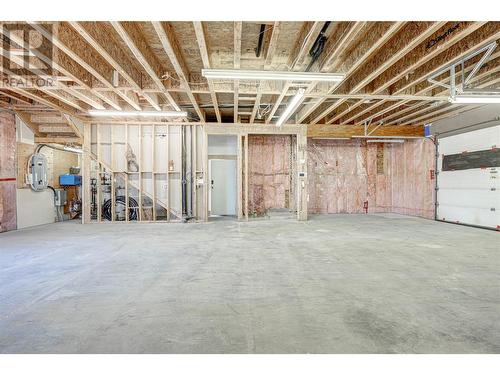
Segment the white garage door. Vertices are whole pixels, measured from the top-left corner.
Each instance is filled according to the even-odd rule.
[[[447,221],[474,225],[496,229],[500,229],[500,165],[498,161],[500,156],[500,126],[483,129],[439,139],[439,155],[438,164],[437,219]]]

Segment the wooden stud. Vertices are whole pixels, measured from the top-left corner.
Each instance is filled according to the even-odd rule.
[[[205,34],[202,22],[196,20],[193,24],[200,53],[204,69],[210,69],[210,61],[208,51],[208,47],[206,41]],[[221,116],[218,104],[217,98],[213,84],[211,80],[207,80],[209,89],[209,91],[214,108],[216,116],[218,122],[221,123]]]
[[[102,196],[101,198],[102,190],[101,180],[103,175],[103,168],[101,162],[102,158],[101,153],[100,132],[100,128],[99,124],[96,124],[96,148],[98,168],[97,187],[97,193],[96,197],[97,203],[97,221],[100,223],[102,220]]]
[[[151,141],[152,143],[151,151],[152,163],[152,175],[151,173],[152,179],[152,213],[153,221],[156,221],[156,166],[155,159],[156,155],[155,151],[156,145],[156,127],[154,123],[152,126]]]
[[[111,174],[111,221],[113,222],[115,221],[116,211],[116,190],[115,181],[116,177],[115,168],[114,142],[114,128],[116,127],[110,127],[110,140],[111,168],[110,172]]]
[[[241,51],[242,23],[242,21],[234,22],[234,69],[240,69]],[[233,94],[234,101],[234,107],[233,120],[235,123],[239,122],[238,112],[239,104],[238,99],[239,101],[239,80],[234,80],[234,96]]]
[[[175,71],[180,79],[181,83],[195,110],[201,122],[204,122],[205,118],[205,114],[200,108],[195,97],[190,88],[189,81],[189,72],[185,62],[180,51],[180,48],[176,39],[171,25],[165,22],[153,21],[152,24],[159,38],[163,48],[173,66]]]
[[[133,22],[119,22],[115,21],[110,23],[115,30],[126,44],[140,64],[151,78],[170,104],[178,112],[180,108],[166,88],[161,79],[161,65],[156,55],[147,44],[143,36]]]
[[[125,221],[129,223],[129,212],[130,208],[129,207],[129,175],[128,164],[128,160],[126,160],[126,170],[124,175],[125,181]],[[125,124],[125,151],[126,153],[128,149],[129,139],[129,128],[128,124]]]
[[[243,151],[242,149],[243,139],[241,134],[237,136],[238,143],[237,146],[237,198],[238,196],[237,203],[237,216],[240,221],[243,216],[243,207],[242,202],[243,192],[242,188],[243,182],[243,170],[242,166],[243,160]]]
[[[245,162],[245,194],[245,218],[248,222],[249,218],[249,211],[248,213],[249,207],[248,199],[249,197],[249,161],[248,157],[249,155],[249,148],[248,150],[249,144],[249,138],[248,140],[249,135],[247,134],[246,133],[244,144],[245,154],[244,158]]]
[[[91,206],[90,208],[91,200],[91,188],[90,184],[91,180],[91,173],[90,169],[91,159],[91,124],[84,124],[84,138],[82,162],[83,166],[82,171],[82,223],[87,224],[91,222]]]

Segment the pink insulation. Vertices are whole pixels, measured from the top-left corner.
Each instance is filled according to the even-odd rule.
[[[291,161],[292,141],[291,136],[271,135],[251,135],[248,142],[249,148],[248,152],[249,156],[249,215],[261,215],[271,208],[287,208],[294,207],[294,200],[291,181],[292,175],[291,171],[292,165]]]
[[[16,166],[16,132],[14,115],[6,112],[0,112],[0,232],[16,229],[17,225],[16,210],[16,177],[17,173]]]
[[[434,145],[429,139],[407,140],[403,143],[387,143],[383,144],[367,143],[363,140],[320,140],[308,139],[308,179],[309,213],[364,213],[363,203],[368,200],[368,212],[393,212],[402,214],[432,218],[434,212],[433,187],[434,182],[430,177],[430,170],[434,168]],[[380,166],[382,170],[377,170],[377,157]]]

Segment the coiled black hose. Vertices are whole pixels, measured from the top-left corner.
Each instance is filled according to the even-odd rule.
[[[129,197],[128,199],[129,203],[129,221],[137,220],[138,217],[137,212],[138,205],[137,201],[133,198]],[[107,199],[104,203],[102,207],[102,217],[110,222],[112,220],[111,207],[111,199]],[[125,210],[126,203],[125,200],[125,196],[117,196],[115,199],[115,205],[123,205]]]

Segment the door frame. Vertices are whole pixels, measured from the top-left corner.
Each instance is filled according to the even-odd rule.
[[[296,200],[297,212],[297,220],[302,221],[306,221],[308,216],[307,197],[307,126],[302,124],[285,124],[279,127],[268,124],[245,124],[235,123],[222,126],[219,124],[208,124],[204,125],[203,159],[205,164],[204,168],[208,175],[208,135],[234,135],[238,136],[237,158],[237,192],[238,196],[237,201],[237,218],[248,220],[248,135],[296,135],[296,147],[297,163],[296,167],[297,179],[297,196]],[[204,197],[205,209],[204,216],[204,220],[208,221],[208,189],[206,187]],[[206,185],[211,182],[207,178]]]

